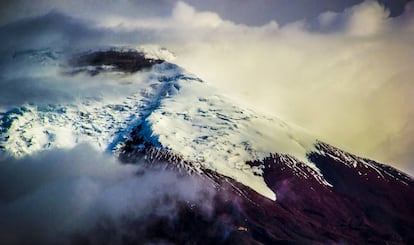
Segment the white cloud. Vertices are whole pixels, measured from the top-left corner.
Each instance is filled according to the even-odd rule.
[[[303,127],[322,139],[358,154],[391,164],[410,172],[414,155],[412,144],[414,125],[414,110],[412,98],[414,72],[411,67],[414,62],[414,22],[412,4],[408,4],[404,15],[389,19],[387,10],[375,1],[368,1],[339,13],[328,12],[317,18],[318,28],[310,28],[312,22],[300,21],[283,26],[273,22],[263,26],[249,26],[237,24],[221,18],[216,13],[199,11],[180,1],[168,15],[147,17],[143,15],[122,15],[120,11],[98,10],[92,15],[77,13],[78,17],[95,21],[96,26],[81,29],[76,26],[64,29],[59,26],[32,42],[17,40],[33,40],[16,37],[18,45],[34,45],[51,35],[56,39],[52,44],[70,48],[85,45],[129,45],[158,44],[171,50],[178,56],[175,61],[214,86],[224,90],[230,95],[238,98],[256,109],[277,115]],[[66,13],[74,13],[66,8]],[[56,30],[60,35],[52,35]],[[15,47],[8,44],[7,49]],[[47,93],[54,93],[48,88]]]
[[[177,53],[177,62],[215,86],[225,90],[260,110],[280,116],[307,129],[322,139],[358,154],[391,164],[412,173],[412,160],[414,156],[412,149],[411,134],[414,123],[411,92],[414,87],[411,81],[414,72],[410,67],[414,62],[414,41],[412,15],[408,10],[403,16],[395,18],[387,18],[389,12],[376,2],[368,1],[337,14],[331,13],[322,15],[322,32],[308,30],[306,22],[302,21],[279,27],[275,24],[259,27],[249,27],[241,25],[230,24],[212,31],[197,31],[198,37],[187,38],[189,32],[180,33],[172,27],[171,33],[182,38],[165,43]]]
[[[203,27],[213,28],[218,26],[224,22],[217,14],[210,12],[197,12],[194,8],[187,4],[183,2],[179,1],[176,5],[172,12],[172,17],[177,23],[174,24],[187,27],[189,26],[194,28]]]
[[[347,13],[349,15],[347,23],[347,30],[351,35],[362,36],[373,35],[385,30],[382,30],[388,26],[384,23],[389,16],[389,11],[385,9],[378,2],[369,0],[364,2],[363,3],[348,10]]]

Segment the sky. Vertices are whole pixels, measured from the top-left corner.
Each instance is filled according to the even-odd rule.
[[[412,161],[414,157],[414,109],[411,105],[413,87],[411,79],[414,75],[411,66],[413,62],[413,3],[405,1],[318,1],[274,1],[266,0],[250,1],[246,0],[210,1],[193,0],[183,1],[164,0],[78,1],[58,1],[39,0],[35,1],[2,1],[0,22],[3,26],[0,31],[4,37],[0,51],[10,52],[14,50],[54,46],[68,51],[100,45],[117,45],[135,46],[152,44],[164,46],[176,54],[176,63],[232,96],[240,98],[254,108],[279,117],[304,128],[319,138],[351,152],[390,164],[407,172],[414,173]],[[5,104],[20,100],[15,94],[51,99],[72,97],[69,91],[81,92],[67,85],[47,83],[47,87],[31,81],[35,78],[31,77],[25,80],[4,81],[1,102]],[[34,83],[37,90],[28,92]]]
[[[39,103],[73,102],[77,96],[90,96],[96,90],[113,97],[125,92],[105,81],[99,83],[92,81],[88,84],[64,81],[42,80],[39,75],[49,70],[20,69],[19,64],[9,64],[7,58],[17,51],[52,47],[59,50],[75,52],[99,46],[123,46],[160,45],[175,53],[175,62],[233,98],[257,111],[273,115],[303,128],[316,137],[350,152],[389,164],[414,176],[414,69],[414,3],[405,0],[362,1],[346,0],[316,1],[258,0],[217,0],[205,1],[199,0],[177,1],[173,0],[67,1],[37,0],[29,1],[16,0],[0,2],[0,68],[0,106],[16,106],[29,101]],[[147,196],[148,204],[142,206],[130,188],[137,181],[147,181],[147,188],[155,191],[160,181],[166,186],[176,184],[175,197],[199,201],[202,184],[190,179],[179,180],[173,173],[156,173],[149,171],[137,180],[131,177],[131,169],[86,146],[68,150],[55,150],[20,159],[0,158],[0,217],[7,214],[9,218],[0,222],[0,239],[10,239],[12,244],[15,238],[6,235],[20,230],[26,236],[48,234],[50,226],[37,225],[38,233],[29,230],[42,218],[47,223],[56,222],[55,217],[63,217],[67,222],[57,224],[61,232],[75,232],[74,219],[83,218],[82,227],[87,229],[99,214],[121,216],[131,211],[127,204],[138,205],[143,211],[154,205],[160,196]],[[58,195],[51,216],[40,217],[35,208],[50,202],[49,194]],[[115,191],[129,198],[125,203],[111,197]],[[79,186],[86,186],[85,193],[73,196]],[[155,212],[163,212],[170,207],[155,205]],[[67,210],[76,211],[79,216],[68,217]],[[28,219],[20,220],[22,209]],[[74,201],[70,202],[65,196],[72,196]],[[90,210],[99,202],[98,209]],[[93,216],[82,216],[82,211]],[[66,170],[62,172],[54,163]],[[188,185],[197,186],[190,191]],[[97,163],[105,165],[104,171]],[[27,167],[20,167],[23,161]]]

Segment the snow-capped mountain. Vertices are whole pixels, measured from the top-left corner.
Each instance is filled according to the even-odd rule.
[[[351,154],[319,141],[305,130],[277,118],[259,113],[234,98],[230,98],[200,79],[175,64],[165,61],[165,57],[173,57],[166,51],[147,53],[131,49],[116,49],[82,52],[68,55],[47,49],[19,52],[13,56],[14,62],[36,67],[47,67],[54,77],[73,78],[88,80],[112,80],[121,85],[127,82],[129,91],[126,96],[86,96],[69,103],[42,104],[28,103],[18,107],[4,108],[0,115],[0,149],[3,154],[18,158],[55,148],[71,148],[82,143],[88,143],[100,151],[109,152],[125,163],[147,162],[152,164],[166,163],[176,169],[209,180],[217,189],[214,214],[205,215],[195,207],[184,203],[177,221],[159,219],[154,225],[152,235],[134,234],[131,239],[142,239],[150,243],[152,238],[161,237],[173,243],[270,244],[280,243],[315,244],[361,244],[365,243],[404,244],[414,240],[414,183],[411,177],[391,167]],[[183,234],[193,233],[190,239]],[[134,224],[127,228],[134,232]]]
[[[322,183],[329,185],[323,178],[313,164],[306,159],[306,153],[312,149],[316,140],[302,130],[289,125],[278,118],[270,118],[238,105],[236,101],[227,98],[204,82],[175,65],[167,62],[162,63],[155,59],[145,59],[142,53],[131,51],[107,51],[85,54],[70,63],[77,63],[69,70],[71,74],[84,71],[94,76],[103,71],[115,72],[119,69],[125,71],[132,72],[153,66],[146,76],[137,82],[133,92],[129,96],[108,101],[90,98],[74,105],[57,104],[41,106],[30,104],[7,111],[2,117],[2,148],[14,156],[21,156],[45,149],[71,147],[82,142],[88,142],[103,151],[107,150],[117,152],[130,137],[134,128],[141,127],[138,133],[144,141],[171,151],[191,163],[194,169],[206,168],[235,179],[271,199],[276,199],[275,194],[263,183],[261,167],[249,166],[245,162],[261,159],[273,152],[288,154],[297,158],[311,167]],[[30,56],[39,55],[39,59],[46,60],[45,55],[49,58],[48,52],[30,53]],[[123,62],[124,59],[133,59],[133,63]],[[141,145],[134,145],[136,149]]]

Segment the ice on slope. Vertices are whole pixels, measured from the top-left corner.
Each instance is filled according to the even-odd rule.
[[[186,158],[195,162],[206,168],[211,169],[251,187],[255,190],[274,200],[275,196],[264,183],[261,174],[261,169],[254,168],[244,163],[247,161],[261,159],[273,152],[288,154],[295,156],[306,163],[306,153],[313,147],[314,139],[298,129],[294,129],[276,118],[269,118],[239,107],[228,98],[218,95],[216,91],[202,83],[190,84],[182,82],[180,93],[175,96],[162,100],[160,108],[151,113],[148,119],[153,132],[157,134],[158,140],[163,146],[180,153]]]
[[[0,121],[1,125],[0,146],[7,152],[17,157],[42,150],[54,148],[68,148],[85,141],[103,151],[110,151],[118,148],[127,138],[132,129],[139,124],[143,124],[147,130],[143,132],[146,138],[182,156],[187,160],[196,164],[195,168],[207,168],[234,179],[267,197],[274,200],[276,195],[266,185],[261,175],[261,169],[247,165],[246,161],[261,159],[271,153],[289,154],[311,165],[306,159],[306,153],[313,149],[315,139],[298,129],[288,125],[277,118],[270,118],[238,105],[237,101],[226,97],[197,78],[185,72],[174,64],[165,63],[153,67],[148,76],[134,83],[135,91],[127,96],[114,99],[88,99],[75,104],[66,104],[42,106],[25,105],[17,109],[4,113]]]

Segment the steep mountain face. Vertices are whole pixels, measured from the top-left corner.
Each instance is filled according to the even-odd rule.
[[[302,129],[276,118],[255,112],[236,100],[227,97],[198,78],[175,65],[155,57],[148,58],[144,52],[114,49],[109,51],[88,52],[71,58],[60,73],[66,76],[84,76],[88,79],[100,79],[104,76],[120,80],[126,73],[137,81],[128,95],[114,98],[87,98],[78,103],[38,105],[30,104],[6,110],[0,116],[0,148],[3,153],[18,157],[53,148],[69,148],[85,141],[101,151],[110,152],[126,164],[146,164],[152,167],[167,167],[186,175],[197,176],[216,190],[212,212],[205,212],[199,203],[181,202],[177,216],[173,219],[155,215],[145,219],[125,222],[121,230],[110,224],[74,237],[73,243],[111,243],[234,244],[408,244],[414,240],[414,182],[411,177],[391,167],[356,156],[319,141]],[[46,65],[60,67],[59,53],[31,51],[17,56],[45,60]]]
[[[276,153],[259,160],[247,162],[249,165],[259,167],[263,170],[263,178],[267,185],[277,195],[277,200],[273,201],[259,194],[248,187],[232,179],[207,169],[203,169],[198,174],[212,182],[218,190],[215,201],[216,209],[213,217],[205,216],[194,218],[197,212],[183,205],[182,222],[188,222],[211,234],[209,242],[225,244],[286,244],[386,244],[390,243],[401,244],[409,244],[414,238],[412,232],[414,225],[414,195],[414,182],[410,177],[388,166],[347,153],[322,142],[317,142],[314,151],[309,153],[309,158],[321,170],[322,176],[333,185],[326,185],[324,180],[310,167],[290,155]],[[192,164],[184,160],[180,156],[146,143],[139,137],[135,137],[122,149],[121,158],[127,162],[145,158],[148,163],[168,162],[178,169],[185,169]],[[161,233],[178,234],[171,237],[171,242],[185,243],[187,240],[180,240],[179,234],[189,232],[188,227],[184,230],[176,230],[176,225],[170,224],[168,233],[159,227]],[[197,235],[189,240],[204,244],[205,236]],[[130,146],[134,143],[146,145],[137,150]],[[227,228],[226,232],[217,228],[217,222]],[[201,224],[197,219],[202,219]]]

